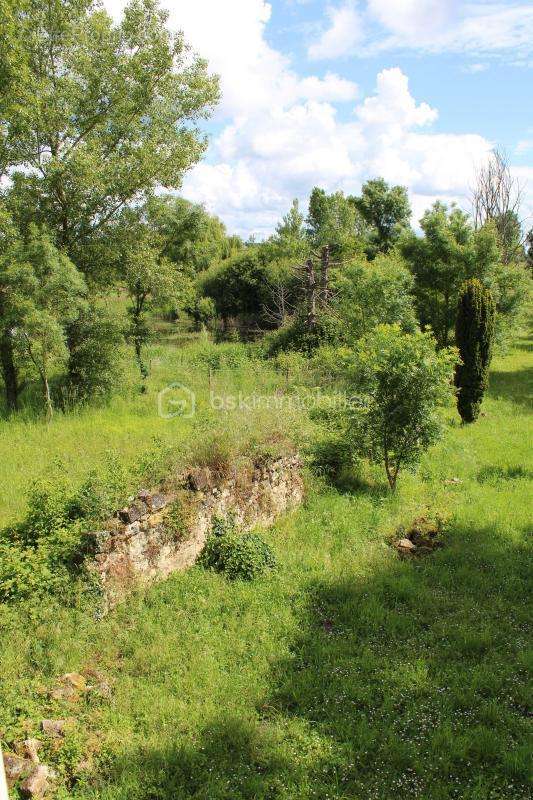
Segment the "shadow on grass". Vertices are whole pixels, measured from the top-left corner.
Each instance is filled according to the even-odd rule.
[[[533,409],[533,367],[510,372],[506,371],[502,372],[495,371],[490,373],[488,395],[495,399],[501,399],[513,402],[517,404],[522,405],[529,409]]]
[[[528,469],[521,465],[503,467],[491,465],[483,468],[476,474],[476,480],[482,484],[488,484],[492,486],[497,486],[508,481],[521,480],[533,481],[533,471]]]
[[[400,560],[392,550],[382,566],[363,577],[355,575],[310,584],[299,617],[300,636],[293,643],[289,657],[280,658],[272,667],[270,695],[245,717],[228,711],[208,722],[197,739],[164,751],[142,750],[123,763],[116,764],[94,796],[104,800],[308,800],[312,798],[383,800],[450,800],[455,797],[464,800],[524,800],[527,796],[527,683],[522,654],[529,615],[527,594],[530,565],[524,537],[512,542],[496,529],[456,528],[449,532],[446,548],[425,559]]]

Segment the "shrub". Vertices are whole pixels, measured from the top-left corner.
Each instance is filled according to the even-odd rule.
[[[339,345],[345,341],[345,326],[341,319],[325,311],[317,313],[316,323],[313,329],[309,328],[305,313],[299,313],[286,325],[268,337],[267,352],[269,356],[274,356],[283,351],[296,351],[308,355],[323,345]]]
[[[495,305],[491,292],[475,279],[465,282],[459,301],[456,323],[456,339],[462,363],[456,366],[455,382],[458,389],[457,398],[457,407],[462,420],[469,423],[475,421],[479,415],[483,396],[487,386],[489,366],[492,354],[495,326]]]
[[[122,379],[120,356],[120,346],[123,340],[123,333],[120,325],[116,322],[102,309],[89,307],[74,321],[67,328],[69,355],[67,380],[63,390],[64,398],[67,402],[83,403],[93,400],[106,400],[120,386]]]
[[[226,577],[232,580],[238,579],[250,581],[258,577],[266,571],[276,566],[276,560],[273,552],[269,545],[258,535],[254,533],[239,533],[232,518],[226,520],[215,517],[213,521],[212,528],[200,557],[199,562],[202,566],[220,573],[224,573]]]
[[[354,460],[351,446],[346,436],[339,432],[335,435],[330,436],[319,440],[313,444],[310,450],[310,461],[312,469],[316,474],[320,475],[329,480],[337,479],[343,470],[353,466]]]

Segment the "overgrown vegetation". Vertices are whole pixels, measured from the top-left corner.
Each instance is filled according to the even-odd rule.
[[[407,190],[377,177],[365,181],[357,197],[313,187],[304,212],[296,199],[269,239],[243,241],[203,208],[173,194],[207,146],[198,124],[218,102],[218,82],[179,34],[171,33],[157,0],[131,0],[118,25],[93,0],[2,2],[0,92],[0,362],[3,396],[0,426],[0,648],[0,741],[12,751],[34,736],[54,771],[57,800],[138,800],[180,798],[294,800],[398,797],[431,800],[525,800],[528,794],[526,635],[528,620],[528,513],[531,493],[529,391],[531,341],[518,340],[530,296],[532,243],[520,226],[520,192],[501,153],[495,151],[477,174],[472,216],[436,201],[414,231]],[[147,591],[139,590],[104,620],[90,566],[99,527],[142,489],[173,488],[178,498],[163,511],[167,534],[178,547],[186,539],[189,519],[174,478],[184,464],[218,480],[298,449],[308,460],[306,505],[263,533],[239,530],[231,518],[215,520],[197,567]],[[421,538],[427,559],[401,558],[389,545],[400,532]],[[446,547],[431,547],[413,521],[446,518]],[[75,669],[89,686],[67,699],[56,683]],[[51,744],[38,722],[47,716],[69,720],[65,731]],[[441,543],[438,526],[426,535]]]
[[[206,568],[223,574],[231,580],[240,579],[250,581],[255,579],[268,570],[273,569],[276,565],[276,559],[270,546],[256,533],[244,533],[239,531],[234,519],[230,517],[225,519],[221,518],[214,518],[211,530],[199,559],[199,563]]]

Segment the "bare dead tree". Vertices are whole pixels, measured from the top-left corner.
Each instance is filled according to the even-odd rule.
[[[476,171],[475,184],[472,194],[472,214],[476,231],[491,221],[495,225],[502,250],[502,259],[506,264],[516,259],[523,247],[524,239],[521,228],[520,210],[523,193],[523,188],[518,180],[512,175],[508,158],[502,150],[494,149],[487,162]]]
[[[270,304],[263,307],[263,316],[269,323],[273,323],[277,327],[282,326],[294,310],[294,305],[290,302],[291,296],[291,291],[283,281],[279,280],[280,281],[268,282],[267,287],[270,298]]]
[[[317,291],[317,287],[316,278],[313,260],[308,258],[305,265],[306,275],[307,316],[307,323],[309,330],[313,330],[316,326]]]
[[[330,248],[328,244],[322,248],[321,255],[321,298],[322,304],[327,305],[329,298],[329,278],[330,256]]]

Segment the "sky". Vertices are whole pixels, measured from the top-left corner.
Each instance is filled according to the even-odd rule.
[[[210,143],[205,158],[185,176],[181,194],[221,217],[230,232],[262,239],[269,235],[297,197],[304,208],[312,187],[357,194],[366,179],[379,176],[408,188],[415,224],[436,198],[468,210],[474,174],[495,146],[506,152],[524,192],[523,219],[528,229],[533,220],[533,3],[526,0],[462,2],[455,0],[190,0],[160,0],[168,11],[170,28],[183,31],[186,39],[221,78],[222,99],[211,120],[204,125]],[[126,1],[104,0],[104,5],[117,20]]]

